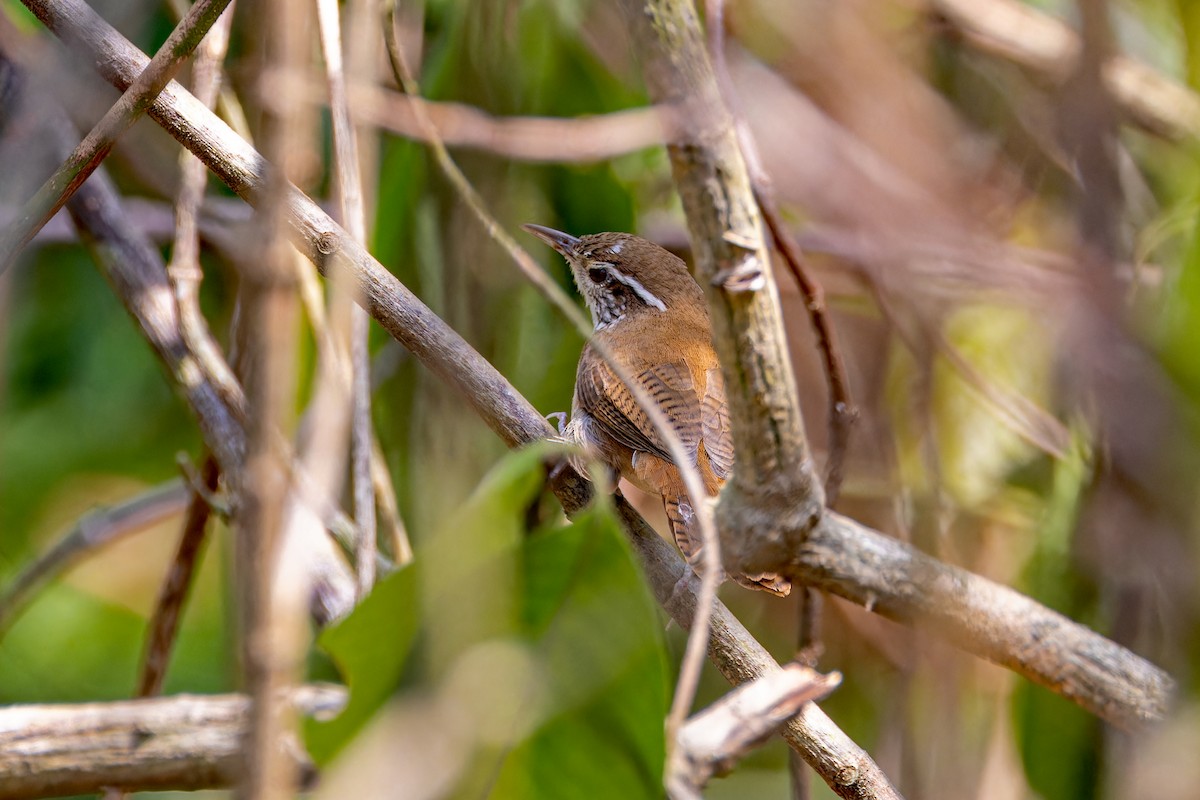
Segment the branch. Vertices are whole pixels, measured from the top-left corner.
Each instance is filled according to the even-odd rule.
[[[1075,70],[1082,48],[1079,36],[1065,23],[1016,0],[930,0],[931,6],[960,32],[967,43],[983,52],[1015,63],[1039,76],[1047,83],[1061,86]],[[1200,135],[1200,96],[1146,65],[1118,54],[1106,61],[1103,71],[1104,82],[1124,114],[1136,124],[1152,133],[1176,140],[1183,140]]]
[[[1099,717],[1122,728],[1135,730],[1166,717],[1175,683],[1164,671],[1114,642],[1011,589],[939,561],[907,545],[832,512],[813,530],[794,560],[796,575],[807,584],[833,592],[893,620],[930,630],[968,652],[998,663],[1073,701]]]
[[[840,673],[822,675],[797,663],[790,663],[782,668],[742,685],[688,720],[679,733],[678,746],[681,757],[671,762],[679,767],[666,779],[672,798],[700,798],[702,789],[714,775],[727,773],[743,757],[777,731],[808,702],[818,700],[831,692],[841,681]]]
[[[13,579],[0,595],[0,635],[4,631],[34,594],[50,581],[91,552],[118,539],[145,529],[179,513],[186,504],[189,491],[182,481],[175,479],[113,506],[92,511],[79,520],[60,540]]]
[[[783,224],[771,181],[763,165],[753,133],[736,103],[736,94],[725,60],[724,0],[706,0],[709,51],[720,94],[733,119],[739,145],[747,167],[754,198],[776,251],[783,259],[803,296],[818,350],[821,355],[829,392],[828,413],[829,442],[826,461],[824,489],[826,506],[836,507],[844,475],[844,460],[848,449],[851,427],[858,416],[850,391],[848,379],[822,286],[808,274],[799,246]]]
[[[151,697],[161,693],[185,602],[195,574],[211,511],[208,495],[217,490],[219,478],[219,468],[212,456],[206,456],[199,479],[203,487],[193,488],[188,502],[179,541],[173,558],[158,594],[154,610],[147,625],[141,669],[136,691],[138,697]]]
[[[866,752],[856,744],[814,703],[808,703],[783,727],[782,736],[801,756],[838,796],[850,800],[892,800],[902,797]],[[670,545],[654,532],[627,502],[620,498],[616,508],[630,533],[630,537],[658,601],[677,624],[686,629],[692,620],[698,595],[698,580]],[[723,604],[717,603],[713,611],[709,658],[732,684],[741,685],[778,670],[778,663]]]
[[[181,336],[190,351],[205,364],[205,372],[220,382],[219,386],[231,407],[245,407],[241,388],[209,330],[200,306],[200,286],[204,275],[199,261],[200,245],[197,217],[206,189],[207,170],[187,149],[180,149],[180,185],[175,204],[176,228],[167,275],[174,292]],[[209,497],[218,489],[220,473],[216,460],[207,454],[189,501],[179,541],[160,590],[146,630],[136,696],[149,697],[161,694],[185,603],[197,569],[200,550],[205,540],[210,511]],[[202,42],[193,64],[193,86],[198,98],[210,108],[214,105],[219,86],[221,66],[228,45],[233,15],[232,8],[227,7]]]
[[[198,421],[202,437],[227,476],[238,474],[245,457],[246,440],[242,424],[243,407],[233,405],[224,388],[224,376],[208,372],[209,362],[192,352],[183,337],[178,310],[161,256],[156,248],[130,224],[122,211],[116,191],[106,173],[100,170],[68,200],[67,208],[81,236],[127,311],[140,326],[144,336],[168,370]]]
[[[52,796],[92,794],[116,785],[134,791],[214,789],[235,785],[248,759],[242,744],[249,718],[249,699],[243,695],[181,696],[90,704],[9,706],[0,710],[0,796],[14,800]],[[340,687],[317,685],[301,687],[290,694],[290,703],[300,715],[322,717],[336,715],[345,704],[346,692]],[[308,782],[315,773],[299,742],[289,741],[282,748]]]
[[[518,116],[493,116],[471,105],[412,97],[379,86],[351,85],[349,95],[355,118],[375,124],[404,138],[430,143],[430,137],[419,121],[417,106],[422,106],[447,147],[479,150],[514,160],[542,163],[583,163],[600,161],[661,145],[672,127],[670,116],[655,108],[636,108],[578,118]]]
[[[349,291],[353,285],[352,277],[338,274],[331,282],[334,288],[329,301],[336,311],[339,305],[347,306],[349,311],[348,324],[332,327],[340,343],[349,342],[351,369],[350,403],[351,417],[351,459],[354,517],[361,536],[356,549],[356,568],[359,596],[364,597],[374,584],[376,574],[377,534],[374,484],[371,473],[373,430],[371,419],[371,393],[369,345],[369,320],[361,305],[354,303]],[[317,18],[329,92],[333,134],[335,177],[343,224],[358,243],[366,244],[366,214],[360,171],[357,136],[350,115],[342,50],[341,27],[337,0],[317,0]],[[334,313],[335,319],[346,316]]]
[[[801,419],[794,376],[786,348],[778,300],[760,218],[731,116],[723,104],[694,8],[690,0],[623,0],[623,12],[633,31],[651,100],[673,108],[683,121],[679,138],[667,145],[675,180],[687,218],[698,280],[705,289],[713,316],[714,342],[722,363],[738,465],[717,506],[724,552],[731,569],[746,572],[779,572],[803,541],[803,531],[816,524],[823,510],[823,493],[811,459]]]
[[[252,240],[239,262],[238,325],[239,369],[247,397],[247,458],[245,472],[234,480],[235,569],[242,682],[252,698],[244,744],[249,756],[235,796],[243,800],[283,800],[294,796],[301,778],[279,743],[294,736],[298,723],[291,707],[282,700],[300,680],[309,643],[306,608],[313,583],[300,544],[314,527],[315,517],[298,498],[287,454],[276,444],[281,432],[293,429],[297,385],[296,353],[300,304],[295,256],[287,240],[287,200],[293,188],[286,177],[304,143],[304,126],[288,93],[275,93],[264,105],[260,133],[266,152],[279,166],[264,182]],[[276,70],[285,72],[307,68],[307,4],[269,0],[254,5],[252,23],[247,30],[257,69],[254,79],[260,97],[263,91],[262,75]]]
[[[111,151],[116,139],[137,120],[181,67],[231,0],[198,0],[176,27],[151,61],[54,174],[25,206],[14,224],[0,236],[0,274],[14,260],[21,249],[66,202]]]

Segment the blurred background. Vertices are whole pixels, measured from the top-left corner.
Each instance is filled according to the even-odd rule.
[[[731,0],[724,11],[731,96],[753,135],[787,223],[825,290],[857,410],[838,510],[944,559],[1017,589],[1149,658],[1180,681],[1179,707],[1163,726],[1134,738],[1114,731],[1050,691],[833,597],[821,605],[818,667],[846,677],[823,707],[909,798],[1193,798],[1200,794],[1198,523],[1200,360],[1200,161],[1200,6],[1188,0],[1020,2],[1013,0]],[[633,231],[689,257],[686,228],[620,11],[606,1],[400,2],[401,41],[451,151],[504,227],[535,222],[575,233]],[[197,428],[163,370],[61,214],[0,280],[0,587],[92,510],[124,501],[178,475],[177,454],[200,459]],[[543,413],[568,410],[581,339],[520,277],[440,174],[386,65],[373,8],[343,5],[358,73],[350,96],[361,130],[373,254],[489,360]],[[0,703],[127,698],[134,687],[144,628],[180,529],[177,514],[87,556],[10,618],[0,640]],[[371,335],[375,422],[395,484],[397,507],[419,554],[502,458],[505,448],[462,401],[377,328]],[[86,131],[117,96],[12,0],[1,0],[2,46],[21,45],[35,73],[0,72],[0,222],[9,219],[59,161],[14,98],[53,96]],[[167,692],[216,692],[237,688],[229,535],[222,526],[208,545],[167,683]],[[171,240],[179,146],[146,120],[124,135],[105,165],[125,197],[128,215],[165,249]],[[233,252],[252,212],[213,180],[202,219],[205,316],[225,343],[237,278]],[[803,299],[790,273],[775,269],[808,431],[821,464],[828,456],[828,389]],[[313,112],[297,183],[332,209],[327,101],[316,44],[303,98]],[[779,660],[796,651],[797,605],[725,585],[722,598]],[[789,797],[786,749],[776,740],[709,788],[712,798]],[[98,0],[93,7],[145,51],[157,49],[179,17],[173,2]],[[239,2],[220,114],[253,132],[258,122]],[[667,626],[651,678],[666,698],[684,636]],[[524,234],[517,237],[567,289],[571,278],[561,259]],[[420,725],[415,701],[391,709],[388,726]],[[704,674],[702,704],[728,689],[711,668]],[[411,668],[399,680],[410,700],[429,675]],[[413,796],[453,796],[469,784],[450,781]],[[311,374],[315,348],[304,338],[296,362]],[[369,761],[373,739],[365,735],[347,751]],[[313,656],[312,675],[334,676],[328,656]],[[662,520],[655,500],[641,500],[648,518]],[[834,796],[816,780],[813,797]]]

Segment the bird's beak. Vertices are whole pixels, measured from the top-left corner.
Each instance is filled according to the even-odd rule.
[[[579,242],[579,238],[571,235],[548,227],[535,224],[523,224],[522,228],[540,239],[553,248],[567,259],[572,259],[575,249]]]

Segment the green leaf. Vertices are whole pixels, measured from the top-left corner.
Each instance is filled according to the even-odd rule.
[[[360,730],[392,693],[406,663],[417,633],[419,620],[415,574],[416,570],[410,565],[383,579],[352,613],[336,625],[329,628],[319,637],[318,645],[327,652],[337,665],[350,689],[348,704],[340,715],[328,722],[306,721],[306,738],[310,754],[318,765],[324,765]]]
[[[352,691],[347,711],[331,723],[310,725],[308,742],[318,763],[328,762],[388,700],[403,675],[415,694],[449,696],[472,712],[468,756],[453,796],[502,798],[661,797],[665,747],[662,727],[668,700],[668,672],[659,614],[608,503],[603,503],[564,526],[558,512],[545,524],[546,444],[509,455],[493,468],[465,504],[418,550],[413,564],[385,581],[344,621],[319,640],[341,669]],[[420,642],[418,667],[409,665],[414,642]]]
[[[443,666],[476,641],[513,631],[516,621],[504,609],[512,607],[514,561],[523,530],[524,511],[545,480],[540,448],[532,448],[506,458],[486,478],[459,512],[448,519],[429,544],[417,553],[414,562],[383,580],[347,618],[324,632],[317,643],[336,663],[351,692],[346,710],[330,722],[307,722],[306,736],[310,752],[318,765],[325,764],[336,755],[392,695],[404,672],[420,628],[425,628],[436,665]],[[473,587],[465,602],[481,596],[489,601],[472,610],[463,608],[464,586]]]
[[[1073,703],[1045,689],[1026,682],[1020,682],[1013,698],[1016,734],[1029,785],[1039,796],[1049,798],[1091,798],[1097,796],[1100,770],[1097,755],[1102,749],[1101,725],[1098,720]]]
[[[661,627],[655,605],[608,505],[581,514],[572,525],[532,536],[525,549],[527,581],[524,603],[524,622],[543,676],[540,704],[544,718],[538,728],[506,758],[491,798],[661,797],[665,749],[662,724],[668,701],[668,676]]]

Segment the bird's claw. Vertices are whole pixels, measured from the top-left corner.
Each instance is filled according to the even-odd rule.
[[[552,412],[554,413],[547,414],[545,418],[548,421],[556,421],[556,429],[561,437],[565,432],[566,421],[568,416],[567,412]]]

